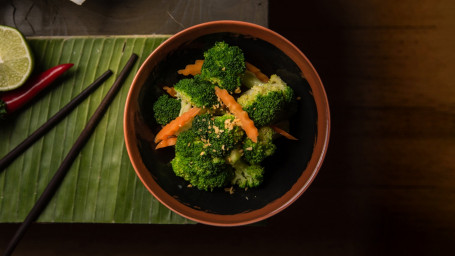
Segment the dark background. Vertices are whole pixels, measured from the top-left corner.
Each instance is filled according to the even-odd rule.
[[[455,68],[455,2],[447,0],[397,1],[386,0],[354,1],[284,1],[270,0],[268,25],[270,29],[277,31],[299,47],[312,62],[321,77],[328,95],[332,117],[331,138],[325,162],[314,182],[302,197],[284,211],[257,225],[229,228],[220,228],[201,225],[39,224],[33,225],[17,249],[17,255],[268,255],[452,255],[455,251],[455,90],[453,75]],[[0,248],[4,248],[18,224],[0,224]]]

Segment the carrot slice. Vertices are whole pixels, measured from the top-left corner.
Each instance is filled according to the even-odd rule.
[[[178,73],[186,76],[191,75],[195,76],[196,75],[201,73],[201,69],[204,62],[204,60],[199,59],[197,60],[196,60],[194,64],[189,64],[183,69],[177,71]],[[248,62],[245,62],[246,68],[249,71],[255,74],[256,77],[260,80],[265,83],[268,82],[269,78],[263,73],[262,73],[260,69]]]
[[[158,143],[155,149],[158,149],[166,147],[175,145],[177,140],[177,137],[170,137],[168,138],[167,138]]]
[[[165,86],[162,88],[172,97],[176,97],[176,93],[177,94],[174,88],[175,87],[171,87]]]
[[[163,140],[168,138],[168,137],[176,135],[179,131],[180,129],[193,120],[193,119],[201,110],[200,108],[194,107],[184,113],[180,116],[173,120],[165,126],[159,131],[155,137],[155,143],[157,143]]]
[[[280,128],[275,126],[271,126],[271,127],[274,131],[288,139],[293,140],[298,140],[298,139],[287,132]]]
[[[255,66],[252,64],[248,62],[245,62],[246,69],[251,72],[253,73],[260,72],[260,69]]]
[[[261,72],[257,72],[259,73],[254,73],[257,78],[263,82],[266,83],[270,80],[269,79],[266,75]]]
[[[215,86],[215,92],[218,97],[228,108],[234,115],[234,116],[240,120],[241,127],[245,132],[248,138],[249,138],[256,143],[258,135],[258,130],[255,126],[253,121],[249,117],[246,111],[244,111],[239,103],[235,100],[233,96],[229,94],[227,90],[218,88],[220,87]]]
[[[248,62],[245,62],[246,67],[246,71],[247,70],[251,72],[260,80],[265,83],[268,82],[269,78],[263,73],[260,70],[260,69]]]
[[[189,64],[183,69],[177,71],[179,75],[180,74],[185,75],[185,76],[192,75],[194,76],[201,73],[201,70],[204,60],[196,60],[194,64]]]

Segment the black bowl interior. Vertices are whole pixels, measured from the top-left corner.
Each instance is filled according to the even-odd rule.
[[[208,192],[188,187],[188,183],[175,175],[169,162],[174,156],[173,148],[155,150],[154,145],[138,136],[139,145],[142,158],[145,165],[161,188],[185,205],[198,210],[221,215],[242,213],[256,210],[281,197],[294,185],[305,169],[311,157],[317,132],[317,111],[310,86],[302,76],[301,71],[294,62],[275,46],[263,40],[231,33],[217,33],[200,37],[193,41],[187,43],[171,53],[154,68],[147,81],[141,90],[139,98],[139,106],[142,117],[151,130],[156,133],[161,127],[154,122],[152,106],[157,97],[163,93],[162,86],[171,86],[184,77],[177,74],[177,70],[197,59],[203,59],[203,52],[212,46],[216,41],[224,41],[231,45],[237,45],[243,50],[246,60],[259,68],[267,75],[277,74],[294,89],[296,96],[300,98],[297,102],[297,113],[290,118],[289,132],[300,140],[296,141],[280,138],[276,140],[277,150],[275,154],[264,162],[265,170],[265,180],[260,187],[248,190],[238,189],[232,194],[226,192],[222,189]]]

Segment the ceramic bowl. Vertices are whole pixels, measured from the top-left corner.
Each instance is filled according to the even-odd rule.
[[[320,78],[310,62],[300,50],[286,39],[277,33],[258,25],[236,21],[216,21],[193,26],[174,35],[161,44],[144,62],[135,76],[127,98],[124,116],[124,134],[126,146],[131,162],[138,176],[144,185],[159,201],[177,214],[200,223],[219,226],[235,226],[249,224],[263,220],[278,213],[290,205],[303,194],[315,178],[322,164],[328,144],[330,127],[330,118],[327,98]],[[289,125],[290,133],[300,140],[294,141],[281,138],[276,140],[277,149],[274,155],[265,160],[265,176],[263,184],[259,188],[245,190],[237,188],[233,194],[226,192],[222,189],[211,192],[201,191],[193,187],[187,187],[188,183],[175,175],[169,162],[174,156],[174,148],[155,150],[154,136],[161,127],[154,122],[152,105],[156,98],[163,93],[162,86],[171,86],[183,77],[175,71],[202,57],[202,53],[218,41],[224,41],[231,45],[237,45],[243,50],[246,60],[259,68],[267,75],[278,74],[287,84],[293,88],[299,100],[297,113],[292,118]]]

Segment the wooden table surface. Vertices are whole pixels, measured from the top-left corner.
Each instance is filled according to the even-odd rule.
[[[290,207],[258,226],[220,228],[201,225],[120,225],[98,224],[37,224],[33,225],[17,249],[15,255],[214,255],[275,255],[453,255],[455,251],[455,83],[455,2],[448,0],[395,1],[387,0],[349,1],[298,1],[294,4],[271,0],[267,3],[269,10],[268,26],[296,44],[312,62],[322,78],[329,100],[332,118],[330,145],[322,168],[311,187]],[[0,224],[0,248],[4,248],[17,227],[17,224]]]

